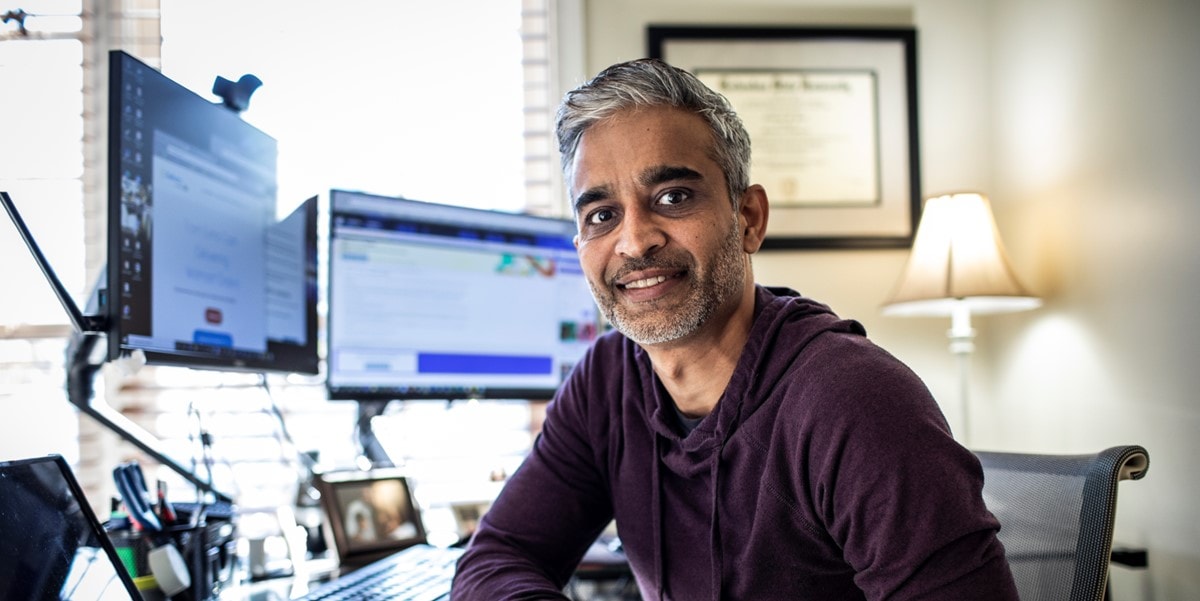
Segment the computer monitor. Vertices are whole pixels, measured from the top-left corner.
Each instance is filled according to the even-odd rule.
[[[572,240],[575,230],[573,221],[469,208],[333,189],[330,194],[329,260],[326,381],[329,398],[351,400],[456,399],[466,398],[548,399],[599,333],[599,314],[583,275]]]
[[[108,275],[109,359],[115,359],[135,351],[144,352],[147,363],[240,371],[317,373],[317,199],[304,202],[286,219],[277,220],[277,140],[242,120],[236,112],[196,94],[123,51],[110,52],[108,214]]]

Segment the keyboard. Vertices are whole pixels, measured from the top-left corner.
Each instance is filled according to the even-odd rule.
[[[448,599],[457,560],[465,550],[458,548],[442,548],[421,544],[385,557],[327,583],[321,584],[296,601],[366,601],[377,600],[400,601],[440,601]]]

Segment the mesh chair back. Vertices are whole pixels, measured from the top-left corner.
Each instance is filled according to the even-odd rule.
[[[1118,481],[1128,479],[1141,479],[1148,468],[1148,453],[1140,446],[1131,445],[1110,448],[1095,454],[1079,455],[1047,455],[977,451],[986,478],[983,493],[985,503],[1002,525],[998,536],[1004,547],[1022,601],[1101,601],[1104,596],[1111,551]]]

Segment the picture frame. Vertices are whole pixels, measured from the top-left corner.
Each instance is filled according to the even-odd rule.
[[[771,202],[765,249],[902,248],[911,246],[921,211],[916,70],[916,29],[904,27],[876,28],[648,25],[648,55],[689,71],[730,100],[752,139],[751,183],[762,183]]]

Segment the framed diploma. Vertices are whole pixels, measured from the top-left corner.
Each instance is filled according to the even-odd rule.
[[[772,204],[764,249],[908,247],[911,243],[920,214],[920,196],[916,88],[916,32],[910,28],[841,29],[837,28],[728,27],[650,25],[648,29],[649,55],[690,71],[729,100],[742,119],[752,140],[751,182],[763,185]]]

